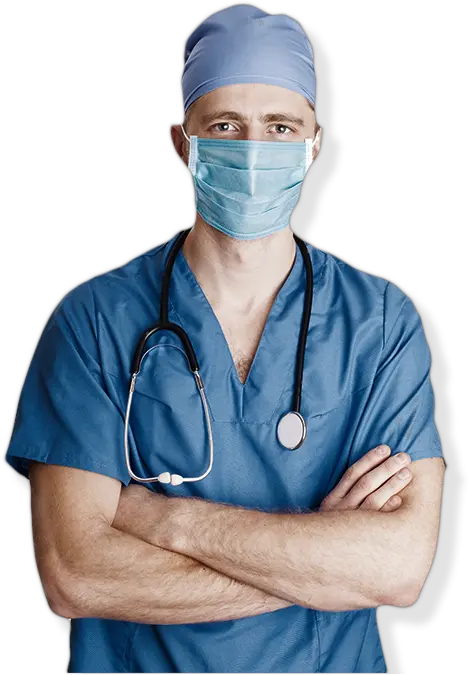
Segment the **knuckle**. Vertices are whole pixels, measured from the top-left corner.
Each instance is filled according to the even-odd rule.
[[[357,485],[360,490],[366,492],[368,492],[370,488],[370,483],[369,479],[367,475],[361,477],[358,482]]]
[[[401,459],[400,454],[391,457],[385,462],[383,466],[390,476],[397,473],[399,469],[405,465],[405,462]]]
[[[321,503],[321,505],[320,505],[322,509],[325,509],[329,507],[331,503],[331,499],[327,498],[325,498]]]
[[[408,454],[403,452],[399,452],[391,458],[393,461],[395,467],[397,466],[401,466],[405,465],[409,462],[411,458]]]
[[[356,507],[348,501],[347,500],[343,500],[337,504],[333,510],[338,511],[343,511],[355,509]]]
[[[362,506],[365,508],[370,509],[377,509],[378,506],[375,498],[371,496],[368,496],[364,501]]]
[[[353,465],[348,468],[344,474],[344,479],[348,482],[352,481],[355,479],[356,473],[355,465]]]
[[[394,476],[394,480],[395,484],[399,485],[403,483],[404,481],[408,481],[411,477],[412,475],[410,470],[406,468],[403,468],[398,471],[398,473]]]
[[[328,504],[323,504],[321,505],[320,510],[325,512],[330,511],[337,510],[337,506],[331,503],[326,503]]]

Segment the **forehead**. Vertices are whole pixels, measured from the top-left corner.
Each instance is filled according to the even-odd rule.
[[[277,85],[270,85],[262,83],[240,83],[218,87],[199,98],[191,105],[191,115],[201,115],[223,109],[235,111],[247,116],[256,116],[262,113],[290,112],[306,116],[313,116],[313,112],[308,103],[307,99],[297,92]]]

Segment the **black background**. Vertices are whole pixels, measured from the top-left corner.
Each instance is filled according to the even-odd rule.
[[[53,9],[27,9],[12,28],[16,40],[9,59],[17,74],[8,104],[14,119],[10,138],[15,146],[9,172],[13,208],[8,218],[2,256],[4,336],[3,390],[7,395],[7,415],[2,418],[2,448],[6,444],[21,380],[43,322],[64,294],[86,278],[120,265],[188,225],[194,214],[191,179],[170,145],[169,123],[180,122],[175,88],[185,36],[207,13],[228,3],[160,5],[156,2],[145,5],[109,5],[108,9],[64,3]],[[454,224],[442,199],[442,187],[447,168],[440,135],[443,113],[434,96],[436,79],[444,79],[441,63],[442,47],[429,14],[386,5],[369,9],[323,2],[287,3],[254,3],[269,11],[287,11],[302,22],[315,48],[319,121],[325,129],[321,156],[309,172],[293,222],[294,230],[310,242],[365,270],[392,280],[410,296],[421,315],[433,358],[432,378],[436,399],[436,418],[447,466],[439,544],[434,564],[418,602],[410,608],[381,607],[377,613],[389,672],[433,670],[459,662],[458,619],[452,620],[454,596],[448,579],[455,574],[450,549],[453,452],[458,443],[453,423],[452,337],[459,329],[449,298],[455,272],[450,263]],[[8,468],[1,470],[4,645],[15,657],[15,670],[46,668],[48,672],[64,670],[68,623],[48,613],[34,577],[25,518],[27,511],[26,488]]]

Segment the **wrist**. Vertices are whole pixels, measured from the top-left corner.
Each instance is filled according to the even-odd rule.
[[[130,485],[121,489],[119,500],[115,515],[112,524],[113,527],[150,543],[152,543],[152,523],[155,517],[155,504],[153,498],[153,493],[145,487],[130,484]]]
[[[195,535],[197,536],[199,521],[207,522],[208,514],[207,512],[210,507],[211,503],[199,497],[178,497],[169,499],[170,505],[168,512],[167,528],[165,533],[166,541],[170,548],[175,552],[191,556],[193,552],[192,544]]]
[[[182,502],[186,501],[186,498],[175,497],[163,495],[159,493],[152,492],[143,514],[143,529],[145,533],[144,540],[153,545],[171,551],[178,552],[178,547],[179,539],[183,537],[182,529],[189,518],[182,516],[186,511]]]

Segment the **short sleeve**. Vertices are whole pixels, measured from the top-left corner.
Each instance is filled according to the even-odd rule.
[[[123,442],[123,415],[107,393],[100,363],[100,351],[97,338],[92,285],[89,281],[78,286],[63,298],[47,322],[33,356],[21,392],[6,460],[16,471],[28,478],[30,460],[82,469],[114,477],[126,485],[131,481],[125,465]]]
[[[432,457],[443,457],[441,443],[434,417],[434,393],[430,378],[431,356],[420,317],[412,301],[393,283],[387,282],[384,294],[382,349],[372,386],[354,439],[353,462],[368,451],[382,443],[389,445],[393,454],[404,451],[414,460]]]

